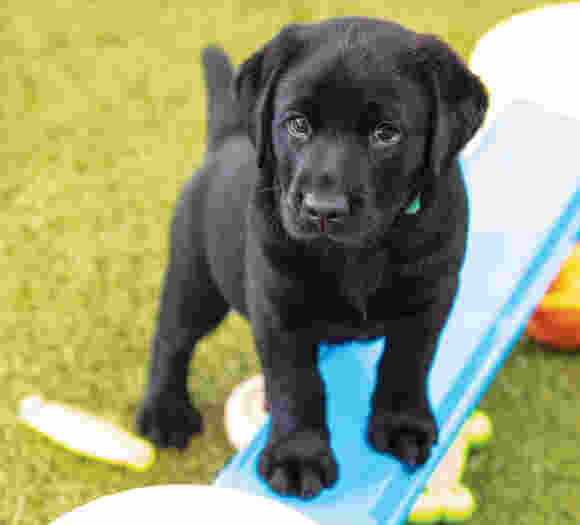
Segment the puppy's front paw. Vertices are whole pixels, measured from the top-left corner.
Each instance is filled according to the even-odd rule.
[[[192,405],[187,393],[183,396],[172,393],[164,393],[163,395],[153,396],[147,396],[140,406],[136,416],[136,427],[139,434],[160,448],[174,447],[180,449],[186,449],[191,436],[202,431],[202,418],[200,412]]]
[[[397,413],[381,410],[374,410],[369,421],[367,437],[374,449],[382,453],[389,453],[398,458],[413,469],[417,466],[424,464],[428,459],[432,445],[437,441],[438,433],[436,423],[433,416],[429,410],[424,414],[419,415],[408,413]]]
[[[329,488],[336,483],[338,476],[338,467],[327,439],[315,431],[305,430],[293,434],[282,439],[270,441],[261,454],[258,468],[260,474],[274,492],[286,496],[297,496],[304,499],[309,499],[315,497],[325,488]]]

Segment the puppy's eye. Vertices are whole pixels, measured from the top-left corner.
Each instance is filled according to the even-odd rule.
[[[287,121],[286,124],[287,129],[290,135],[300,140],[306,140],[310,136],[311,132],[311,128],[309,123],[305,116],[295,116]]]
[[[384,122],[379,124],[371,134],[371,142],[375,145],[381,147],[386,146],[390,146],[396,144],[401,140],[402,136],[401,130],[394,125],[393,123]]]

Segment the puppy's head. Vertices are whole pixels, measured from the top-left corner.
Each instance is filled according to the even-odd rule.
[[[487,106],[487,96],[481,83],[450,48],[434,36],[416,34],[396,24],[370,19],[348,18],[328,21],[321,24],[289,26],[242,65],[236,79],[235,89],[262,172],[258,194],[292,239],[314,241],[319,239],[345,245],[364,246],[384,237],[415,197],[437,177],[444,177],[449,164],[481,125]]]

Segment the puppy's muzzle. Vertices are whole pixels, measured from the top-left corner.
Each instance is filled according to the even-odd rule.
[[[329,222],[340,222],[351,213],[351,207],[346,196],[344,195],[320,196],[313,192],[308,192],[303,196],[301,204],[301,213],[307,220],[316,224],[322,233],[327,233]]]

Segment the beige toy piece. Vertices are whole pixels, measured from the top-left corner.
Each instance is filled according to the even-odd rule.
[[[417,524],[429,524],[442,522],[453,523],[468,520],[476,510],[476,503],[471,491],[459,482],[465,470],[470,448],[477,448],[487,444],[492,434],[492,428],[491,423],[487,415],[480,411],[475,411],[471,417],[464,426],[431,477],[426,488],[415,504],[409,517],[409,522]]]

